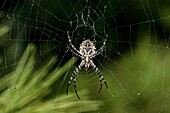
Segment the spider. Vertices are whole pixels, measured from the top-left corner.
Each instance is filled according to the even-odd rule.
[[[74,80],[74,86],[75,92],[79,100],[81,98],[78,95],[76,88],[76,78],[79,72],[83,66],[84,66],[86,70],[91,66],[97,73],[100,81],[100,88],[98,92],[99,93],[101,92],[102,88],[102,80],[105,84],[107,89],[108,87],[108,86],[103,76],[101,71],[100,70],[93,62],[92,58],[93,58],[98,55],[102,52],[105,46],[107,37],[109,36],[107,35],[106,34],[106,39],[104,41],[102,46],[96,51],[96,48],[92,41],[91,41],[88,39],[83,41],[80,45],[79,52],[72,43],[70,38],[69,31],[67,31],[67,35],[68,37],[69,43],[72,48],[70,48],[71,52],[77,56],[81,58],[82,61],[81,62],[78,67],[78,68],[75,69],[67,85],[66,95],[67,94],[68,96],[68,89],[72,81]]]

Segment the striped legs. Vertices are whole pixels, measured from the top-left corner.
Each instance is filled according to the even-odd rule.
[[[80,98],[78,95],[76,87],[76,78],[79,72],[84,65],[85,63],[83,59],[82,61],[78,67],[78,68],[75,69],[71,77],[70,78],[69,83],[68,81],[66,93],[68,96],[68,92],[69,86],[70,86],[72,81],[74,81],[74,86],[75,92],[79,100]],[[98,92],[99,94],[101,92],[102,88],[102,82],[104,82],[104,85],[105,83],[107,90],[108,88],[108,86],[102,74],[102,73],[98,67],[96,67],[96,65],[92,62],[94,61],[90,60],[90,63],[93,68],[97,73],[99,77],[100,83],[100,88]]]
[[[70,48],[71,52],[76,55],[80,57],[81,59],[82,57],[80,53],[72,43],[71,40],[70,35],[68,30],[67,32],[67,36],[69,41],[69,45],[70,44],[72,48]],[[76,52],[73,51],[74,49],[75,51]],[[72,51],[72,49],[73,49],[73,50]]]
[[[93,68],[97,73],[99,77],[100,83],[100,88],[98,92],[99,94],[101,92],[102,88],[102,80],[106,86],[107,90],[108,88],[108,86],[102,74],[102,73],[98,67],[96,67],[96,66],[91,60],[91,65]]]
[[[75,69],[71,77],[70,78],[69,83],[68,81],[66,93],[68,96],[68,90],[70,85],[73,79],[74,83],[74,88],[77,96],[80,100],[80,96],[79,98],[76,87],[76,78],[79,72],[84,64],[84,61],[82,61],[78,67],[78,68]]]
[[[99,49],[95,52],[96,53],[92,55],[92,59],[93,58],[98,55],[102,53],[104,48],[105,47],[108,36],[107,34],[106,37],[104,41],[102,47],[101,45],[100,49]]]

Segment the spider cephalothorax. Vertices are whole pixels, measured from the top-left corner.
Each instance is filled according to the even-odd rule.
[[[95,43],[94,45],[93,42],[88,39],[84,41],[80,45],[79,52],[72,43],[70,38],[69,31],[67,31],[67,34],[70,45],[73,48],[70,48],[71,52],[77,56],[81,58],[82,61],[81,62],[79,66],[75,70],[70,78],[70,79],[67,86],[67,92],[66,92],[68,95],[68,89],[70,85],[72,80],[74,80],[74,86],[77,97],[80,99],[80,97],[78,95],[76,88],[76,78],[78,73],[83,66],[87,69],[91,66],[97,73],[99,77],[100,83],[100,87],[99,92],[101,91],[102,87],[102,81],[104,82],[107,88],[108,88],[107,84],[103,76],[101,71],[100,70],[93,62],[92,58],[93,58],[98,55],[102,52],[104,47],[105,47],[106,39],[104,40],[102,47],[96,51]],[[106,35],[106,37],[107,39],[108,35]]]

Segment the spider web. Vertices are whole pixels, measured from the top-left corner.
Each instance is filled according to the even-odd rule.
[[[105,79],[109,87],[108,91],[104,85],[101,93],[98,93],[99,87],[99,80],[96,72],[91,68],[87,70],[82,69],[78,75],[77,80],[77,89],[78,93],[82,89],[88,89],[89,91],[88,96],[93,100],[102,100],[103,106],[98,109],[97,112],[104,112],[111,113],[115,112],[120,113],[130,112],[141,113],[154,113],[152,112],[166,113],[170,113],[169,99],[169,79],[170,81],[168,65],[170,65],[169,46],[170,15],[169,10],[170,1],[166,0],[163,1],[159,0],[125,0],[101,0],[97,1],[83,0],[31,0],[26,0],[10,1],[6,0],[1,2],[1,10],[0,14],[1,22],[1,26],[7,31],[5,35],[0,36],[0,46],[1,76],[3,76],[11,71],[15,69],[22,54],[28,44],[33,42],[37,47],[37,61],[35,69],[42,64],[42,62],[50,56],[57,56],[59,60],[55,67],[56,68],[60,67],[70,59],[75,56],[70,50],[67,35],[67,31],[70,31],[71,40],[75,47],[78,49],[83,40],[89,39],[95,43],[97,50],[101,47],[107,35],[108,36],[104,50],[100,55],[96,56],[93,60],[102,72]],[[56,90],[51,93],[56,99],[61,93],[65,93],[66,86],[71,74],[81,61],[79,58],[76,63],[60,78],[60,82],[54,86]],[[68,92],[74,92],[73,85]],[[84,107],[80,105],[80,110]],[[51,112],[53,112],[53,108],[51,106]],[[83,96],[79,95],[82,100]]]

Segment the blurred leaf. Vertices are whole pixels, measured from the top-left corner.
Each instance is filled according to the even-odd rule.
[[[6,25],[7,26],[0,26],[0,37],[1,37],[8,32],[9,32],[10,28],[10,27]]]
[[[170,111],[169,103],[170,99],[170,89],[169,85],[170,77],[170,68],[169,70],[170,61],[169,46],[168,48],[166,42],[162,42],[156,43],[152,40],[156,38],[146,35],[141,36],[144,40],[139,39],[137,46],[133,50],[133,58],[131,52],[124,54],[122,58],[116,61],[116,64],[112,63],[115,62],[110,60],[110,63],[105,73],[104,71],[102,75],[107,75],[109,76],[104,76],[109,86],[109,91],[99,96],[105,100],[110,100],[106,101],[104,105],[99,111],[104,112],[109,110],[114,113],[126,113],[124,112],[133,113],[159,113],[157,112],[165,113],[169,113]]]
[[[56,63],[57,59],[56,57],[51,58],[46,61],[45,62],[40,68],[35,70],[34,66],[35,62],[35,58],[36,50],[35,46],[33,44],[29,44],[21,58],[15,70],[7,75],[6,75],[0,79],[0,87],[2,94],[1,92],[0,99],[0,112],[7,113],[11,112],[13,113],[17,112],[22,113],[47,113],[49,112],[64,113],[69,111],[69,113],[83,112],[92,111],[98,110],[100,105],[102,105],[101,101],[97,101],[97,100],[94,101],[88,100],[87,92],[89,91],[85,90],[80,91],[80,94],[87,100],[83,100],[75,99],[76,95],[72,93],[68,95],[65,94],[57,95],[56,98],[43,99],[43,98],[51,93],[50,86],[54,84],[60,76],[62,76],[75,61],[74,59],[69,60],[66,64],[59,68],[51,72],[50,72],[52,67]]]

